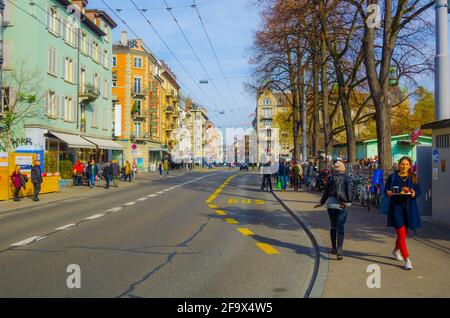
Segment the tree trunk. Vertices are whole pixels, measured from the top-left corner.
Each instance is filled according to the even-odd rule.
[[[287,54],[289,73],[290,84],[292,97],[293,117],[293,141],[294,145],[293,158],[295,160],[299,160],[300,156],[300,113],[299,104],[298,97],[299,99],[298,93],[295,70],[292,59],[292,55],[289,47],[287,50]]]
[[[321,77],[322,99],[322,104],[323,126],[324,133],[325,151],[327,154],[332,152],[332,141],[333,143],[332,134],[332,125],[330,121],[329,106],[328,78],[327,75],[327,58],[328,54],[326,41],[324,37],[324,33],[322,30],[321,42],[320,40],[321,62]]]
[[[314,125],[313,130],[313,155],[318,156],[320,144],[319,143],[320,124],[319,115],[320,108],[319,101],[319,69],[317,51],[313,47],[312,60],[312,66],[313,88],[313,121]]]

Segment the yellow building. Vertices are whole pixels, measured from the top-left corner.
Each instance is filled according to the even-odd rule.
[[[161,115],[160,111],[161,87],[160,67],[156,58],[144,45],[141,39],[128,40],[126,32],[122,32],[120,41],[114,44],[113,49],[113,95],[115,100],[114,113],[114,136],[124,147],[124,155],[123,162],[136,160],[140,171],[155,171],[156,165],[160,160],[161,145],[162,139],[160,135],[161,128],[159,124]]]
[[[162,145],[166,146],[169,151],[175,146],[176,140],[173,139],[173,131],[178,128],[179,106],[178,108],[179,98],[179,93],[180,87],[176,80],[176,76],[164,62],[162,62],[163,68],[162,76],[161,103],[160,111],[161,125],[161,131],[160,138]]]

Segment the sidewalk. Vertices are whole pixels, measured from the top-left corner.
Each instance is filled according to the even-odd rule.
[[[328,254],[331,248],[329,233],[329,220],[325,207],[314,209],[321,197],[321,193],[289,190],[285,192],[276,191],[275,194],[303,221],[310,226],[315,235],[320,237],[319,243],[322,255],[330,260],[320,261],[323,266],[328,267],[328,275],[323,286],[323,297],[450,297],[450,228],[424,221],[421,228],[417,230],[417,236],[412,232],[408,233],[407,243],[414,269],[410,271],[403,270],[404,262],[397,262],[391,255],[395,242],[396,237],[393,229],[386,226],[386,218],[374,207],[369,211],[365,208],[360,208],[358,202],[350,208],[346,226],[346,235],[344,245],[344,260],[338,262],[335,255]],[[367,267],[371,264],[378,264],[381,269],[381,288],[368,289],[366,281],[373,272],[367,272]]]
[[[96,186],[93,190],[85,185],[77,187],[60,187],[58,192],[39,195],[40,201],[37,202],[33,201],[31,196],[22,198],[22,200],[18,202],[14,202],[13,200],[0,201],[0,215],[24,208],[32,208],[39,207],[53,203],[73,199],[93,196],[109,192],[114,192],[126,188],[134,187],[144,183],[164,179],[157,173],[138,173],[136,176],[136,180],[132,182],[128,182],[120,181],[118,189],[111,184],[110,189],[104,189],[105,181],[103,180],[96,182]],[[168,178],[171,178],[195,172],[207,172],[202,169],[198,169],[196,170],[171,170]]]

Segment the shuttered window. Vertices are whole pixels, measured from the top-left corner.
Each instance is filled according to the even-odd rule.
[[[445,134],[447,135],[437,135],[436,138],[436,147],[439,148],[450,148],[450,134]]]

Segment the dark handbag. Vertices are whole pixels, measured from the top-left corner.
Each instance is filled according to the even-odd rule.
[[[390,201],[390,197],[387,196],[383,190],[381,194],[381,195],[379,211],[383,214],[387,215],[389,212]],[[393,182],[395,177],[395,173],[393,173],[393,177],[392,177],[390,189],[392,190]]]
[[[26,188],[26,184],[28,181],[28,177],[24,175],[21,175],[21,185],[24,189]]]

